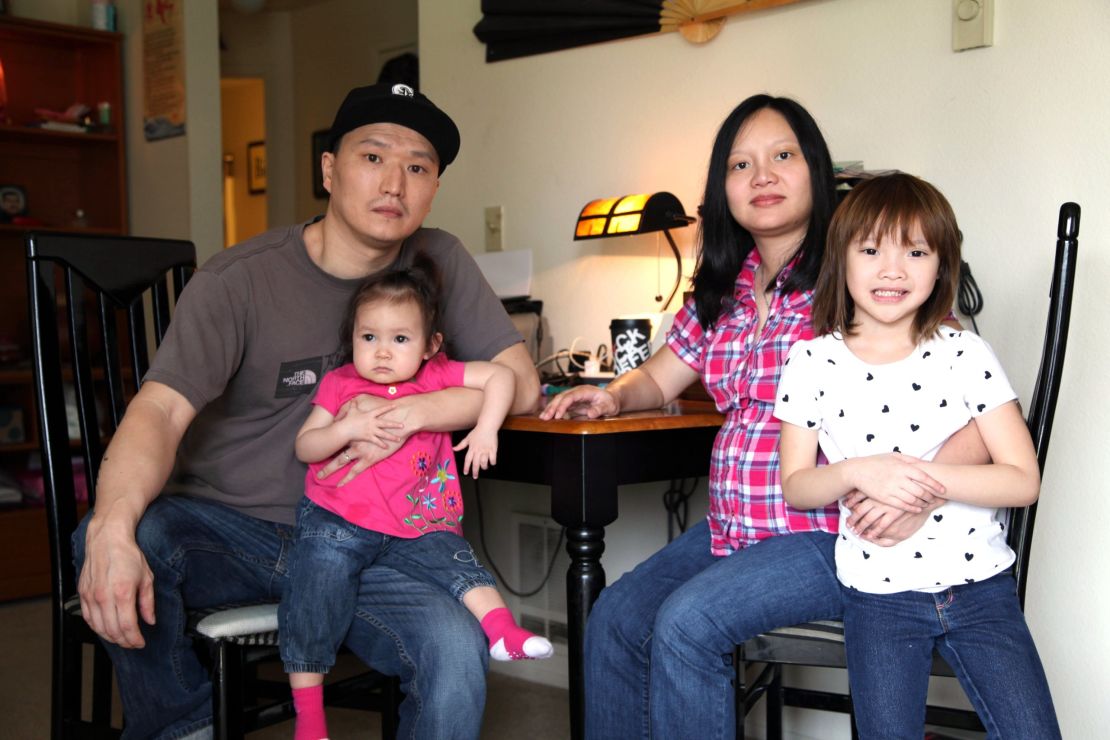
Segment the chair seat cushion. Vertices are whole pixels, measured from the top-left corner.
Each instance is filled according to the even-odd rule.
[[[769,630],[768,634],[834,642],[844,644],[844,627],[841,621],[824,620]]]
[[[273,603],[239,606],[224,606],[207,609],[190,611],[189,631],[211,640],[224,640],[243,645],[265,645],[274,646],[278,644],[278,605]]]

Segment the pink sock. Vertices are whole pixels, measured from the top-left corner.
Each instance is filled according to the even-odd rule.
[[[553,653],[553,648],[549,641],[518,626],[508,608],[502,607],[489,611],[481,621],[481,626],[488,638],[490,645],[490,654],[495,660],[504,661],[549,658]]]
[[[320,740],[328,737],[323,700],[323,685],[292,689],[294,707],[296,712],[295,733],[295,740]]]

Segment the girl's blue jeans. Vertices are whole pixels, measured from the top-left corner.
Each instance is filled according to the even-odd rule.
[[[920,740],[924,724],[927,689],[934,647],[952,667],[991,739],[1048,740],[1061,737],[1046,677],[1017,599],[1015,580],[1006,572],[983,581],[953,587],[937,593],[905,592],[894,594],[871,594],[844,589],[844,620],[850,683],[857,724],[861,738]]]
[[[291,526],[256,519],[216,503],[163,494],[151,504],[137,528],[136,538],[154,575],[156,625],[141,624],[147,647],[133,651],[106,644],[116,670],[125,716],[125,738],[179,738],[211,725],[211,684],[185,632],[187,608],[201,608],[223,604],[279,601],[288,584],[293,531]],[[485,673],[488,663],[487,641],[476,620],[444,589],[389,567],[374,565],[361,571],[353,620],[344,643],[362,660],[381,672],[400,677],[405,697],[400,709],[400,738],[478,738],[485,699]],[[78,573],[84,559],[86,519],[72,537]]]
[[[295,533],[295,545],[290,559],[289,582],[279,607],[280,651],[286,672],[328,673],[354,617],[362,571],[373,565],[390,568],[404,575],[437,587],[459,601],[468,590],[478,586],[497,587],[493,577],[481,566],[468,542],[452,532],[438,531],[414,538],[393,537],[360,527],[321,507],[307,498],[303,498],[299,508]],[[435,627],[429,625],[425,639],[435,641]]]
[[[588,619],[585,644],[585,671],[586,735],[588,739],[693,738],[700,740],[722,740],[735,737],[735,713],[732,682],[734,674],[731,657],[735,645],[768,629],[821,619],[841,618],[841,591],[834,572],[834,534],[806,533],[773,537],[726,557],[711,556],[708,524],[701,522],[602,591]]]

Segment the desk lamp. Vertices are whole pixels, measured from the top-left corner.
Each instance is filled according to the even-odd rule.
[[[652,194],[640,194],[594,200],[585,205],[578,217],[574,238],[578,240],[648,233],[662,231],[666,238],[675,257],[677,266],[675,282],[672,291],[664,302],[660,294],[655,300],[662,301],[663,311],[670,303],[680,286],[682,273],[681,255],[668,229],[686,227],[697,219],[686,215],[683,206],[676,196],[668,192],[659,192]]]

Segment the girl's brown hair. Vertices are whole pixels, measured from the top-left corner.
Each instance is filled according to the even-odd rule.
[[[908,174],[898,173],[869,179],[854,187],[835,212],[829,228],[822,269],[816,283],[813,311],[813,326],[818,335],[836,332],[846,336],[854,333],[855,304],[847,290],[847,257],[849,245],[856,240],[900,237],[904,243],[910,242],[912,229],[918,225],[926,241],[939,258],[937,281],[930,296],[918,309],[913,323],[914,339],[919,342],[935,334],[951,310],[958,286],[961,237],[953,210],[944,196],[930,183]]]
[[[361,283],[349,301],[347,312],[340,330],[340,348],[341,362],[346,363],[353,360],[353,334],[358,312],[362,306],[378,301],[385,301],[396,304],[412,301],[419,306],[424,322],[425,341],[430,342],[438,330],[440,283],[439,272],[434,262],[422,252],[417,252],[410,267],[383,271],[370,276]]]

